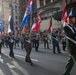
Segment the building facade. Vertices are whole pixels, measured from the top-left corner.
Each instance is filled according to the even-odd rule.
[[[61,15],[57,14],[59,15],[56,15],[60,17],[60,20],[59,20],[54,19],[53,15],[56,13],[61,12],[62,11],[66,3],[68,5],[66,6],[70,5],[69,6],[73,6],[71,5],[68,4],[72,4],[72,3],[76,4],[73,2],[76,2],[76,0],[36,0],[37,9],[34,10],[33,13],[35,15],[39,13],[40,12],[41,13],[41,17],[40,30],[43,31],[48,29],[50,21],[50,17],[52,16],[52,28],[54,29],[58,29],[62,27],[62,25],[61,20],[60,22],[61,18]],[[33,18],[37,17],[38,16],[33,16]],[[63,13],[59,13],[61,14]]]
[[[65,5],[65,4],[69,4],[75,2],[76,2],[76,0],[33,0],[33,8],[32,6],[33,10],[33,11],[31,15],[27,24],[28,29],[30,29],[34,22],[37,18],[38,13],[41,13],[41,17],[40,30],[43,31],[48,29],[50,21],[50,17],[54,15],[54,13],[58,13],[58,12],[62,11]],[[22,19],[23,19],[26,8],[26,6],[28,2],[28,0],[19,0],[19,12],[20,10],[19,15],[19,20],[20,18],[19,23],[19,25],[21,25]],[[61,28],[61,24],[62,25],[60,20],[53,19],[55,18],[53,16],[52,21],[53,29]]]
[[[62,8],[62,0],[37,0],[37,13],[40,12],[41,13],[41,17],[40,30],[43,31],[48,29],[50,21],[50,17],[55,13],[61,10]],[[57,21],[52,18],[52,21],[53,29],[60,28],[62,26],[60,25],[61,23]]]
[[[0,16],[2,20],[2,24],[4,25],[2,25],[5,33],[9,32],[8,31],[8,30],[9,21],[8,21],[10,14],[11,16],[11,11],[10,4],[12,4],[13,8],[14,20],[14,24],[15,26],[19,26],[19,0],[0,0]]]

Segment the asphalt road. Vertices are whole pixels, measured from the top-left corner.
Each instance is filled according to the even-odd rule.
[[[50,45],[50,49],[45,49],[43,48],[43,44],[41,44],[39,48],[39,50],[37,53],[33,47],[31,55],[32,62],[34,63],[34,66],[32,66],[26,62],[24,61],[26,54],[25,50],[23,48],[23,50],[19,47],[18,49],[18,46],[15,50],[14,48],[15,58],[15,59],[9,57],[9,48],[2,48],[2,53],[4,54],[1,54],[0,61],[0,75],[62,75],[64,70],[69,57],[67,52],[62,51],[62,47],[61,49],[62,53],[60,54],[56,53],[58,54],[53,54],[52,51],[52,45]],[[75,64],[71,72],[71,75],[76,75],[76,64]]]

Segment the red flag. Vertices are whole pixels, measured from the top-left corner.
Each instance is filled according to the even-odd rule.
[[[61,20],[64,27],[67,23],[67,13],[66,6],[65,6],[63,11],[62,14],[62,20]]]
[[[39,14],[37,21],[34,23],[31,29],[31,32],[35,31],[38,32],[40,27],[41,15]]]
[[[52,15],[50,21],[50,22],[48,30],[49,33],[52,32]]]

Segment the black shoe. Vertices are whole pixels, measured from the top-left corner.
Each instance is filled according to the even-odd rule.
[[[25,59],[25,62],[29,62],[29,61]]]
[[[56,52],[54,52],[52,53],[56,54]]]
[[[31,61],[30,65],[33,66],[33,63]]]
[[[16,57],[12,56],[10,57],[14,58]]]
[[[0,52],[1,55],[3,53],[1,52]]]
[[[62,52],[57,52],[60,53]]]
[[[13,57],[11,56],[13,55],[9,54],[10,57]]]
[[[63,51],[65,51],[64,49]]]
[[[45,47],[44,49],[46,49]]]

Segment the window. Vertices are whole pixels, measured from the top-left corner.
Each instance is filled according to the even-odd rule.
[[[51,3],[55,1],[53,0],[51,0]]]
[[[15,5],[16,10],[17,8],[17,6]]]
[[[17,0],[15,0],[15,3],[17,3]]]
[[[70,0],[70,3],[76,2],[76,0]]]
[[[65,3],[67,3],[67,0],[65,0]]]
[[[54,2],[57,2],[59,0],[54,0]]]
[[[40,0],[40,7],[44,6],[44,0]]]
[[[16,20],[16,25],[18,25],[18,22]]]
[[[49,4],[51,1],[52,0],[46,0],[46,4]]]
[[[68,2],[68,4],[71,3],[76,2],[75,0],[65,0],[67,4]]]
[[[19,17],[15,16],[16,19]]]

